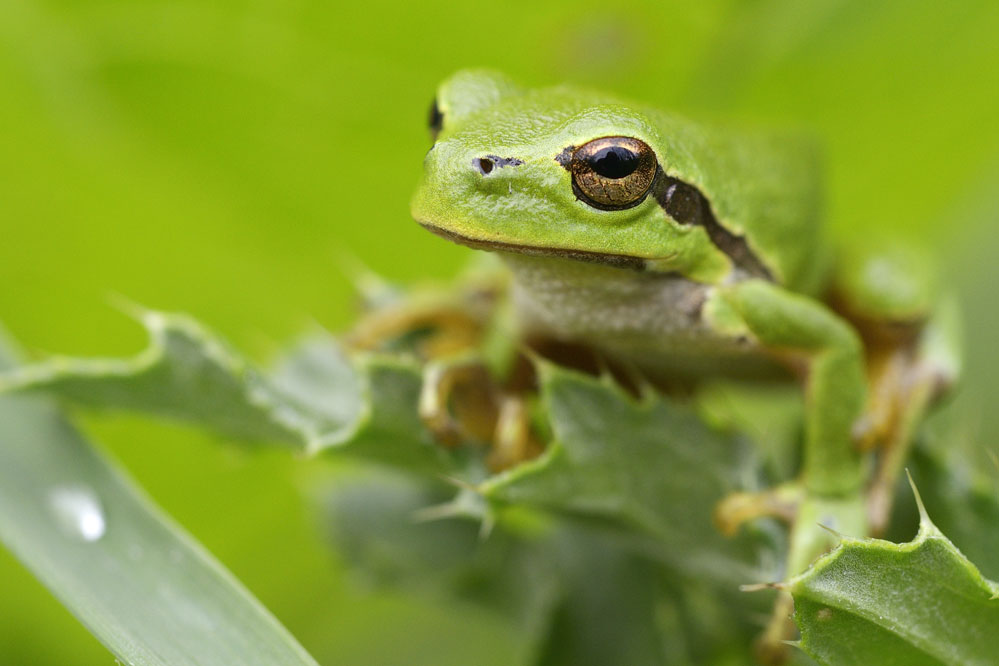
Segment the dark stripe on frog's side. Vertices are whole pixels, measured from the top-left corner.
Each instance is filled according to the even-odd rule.
[[[645,267],[645,259],[633,256],[609,254],[580,250],[540,247],[497,241],[470,238],[419,220],[422,226],[433,233],[453,242],[475,249],[494,251],[504,251],[534,256],[560,257],[585,262],[602,264],[620,268],[642,271]]]
[[[681,224],[702,226],[715,246],[728,256],[736,266],[752,276],[773,280],[771,273],[751,250],[744,237],[732,233],[719,224],[706,197],[696,187],[667,175],[658,164],[656,175],[647,193],[629,204],[615,208],[598,206],[601,210],[621,210],[639,205],[650,194],[670,217]],[[577,146],[567,146],[554,160],[571,173],[572,156]],[[594,205],[581,194],[573,180],[573,190],[576,197],[588,205]]]
[[[704,228],[713,244],[728,256],[736,266],[752,276],[773,280],[770,272],[749,247],[744,237],[734,234],[719,224],[706,197],[695,187],[677,179],[666,175],[660,165],[649,191],[666,213],[680,224],[691,225],[699,225]]]

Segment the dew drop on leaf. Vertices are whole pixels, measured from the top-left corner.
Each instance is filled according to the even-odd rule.
[[[58,488],[52,491],[49,498],[50,505],[61,529],[72,537],[88,542],[93,542],[98,540],[105,534],[106,528],[105,516],[99,499],[95,493],[88,488],[79,486],[69,486]]]

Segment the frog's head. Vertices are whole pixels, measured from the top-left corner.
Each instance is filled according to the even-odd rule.
[[[700,216],[705,214],[704,199],[696,189],[667,175],[671,159],[686,160],[682,145],[668,146],[659,131],[664,125],[663,115],[652,117],[635,105],[598,93],[566,87],[525,90],[496,72],[462,71],[441,84],[429,120],[436,141],[424,160],[424,175],[412,203],[412,214],[422,225],[444,237],[472,247],[529,254],[553,255],[640,269],[678,272],[698,280],[715,281],[732,269],[731,259],[712,242]]]

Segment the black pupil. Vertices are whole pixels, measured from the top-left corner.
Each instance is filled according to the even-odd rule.
[[[639,165],[639,156],[630,150],[619,146],[610,146],[600,150],[591,157],[589,163],[594,172],[606,178],[615,179],[623,178],[633,173]]]

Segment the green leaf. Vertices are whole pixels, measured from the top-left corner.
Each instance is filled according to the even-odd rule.
[[[844,538],[836,549],[819,559],[810,569],[790,582],[790,589],[795,601],[795,620],[802,634],[801,647],[821,664],[877,664],[905,666],[952,664],[985,666],[996,662],[995,637],[999,632],[999,586],[984,579],[974,565],[935,527],[921,507],[920,531],[912,542],[899,544],[873,539]]]
[[[140,411],[209,428],[223,435],[246,440],[280,442],[311,454],[336,447],[362,458],[417,469],[441,470],[447,458],[420,422],[415,408],[421,384],[419,369],[409,362],[383,357],[366,357],[350,363],[340,352],[337,343],[328,335],[313,336],[291,352],[273,374],[267,374],[232,351],[226,343],[189,317],[135,309],[150,336],[149,347],[132,359],[53,359],[23,367],[0,376],[0,391],[46,390],[83,406]]]
[[[125,664],[173,666],[184,663],[304,666],[316,663],[266,609],[208,553],[166,517],[67,423],[49,400],[26,396],[0,396],[0,540]],[[0,370],[14,365],[10,353],[0,344]]]
[[[482,528],[482,499],[467,491],[454,498],[454,490],[427,479],[375,469],[350,468],[335,475],[321,498],[338,551],[358,572],[382,585],[403,586],[423,593],[448,595],[464,601],[472,601],[501,611],[515,620],[523,634],[536,635],[547,627],[550,608],[560,593],[561,581],[540,545],[547,539],[552,525],[534,516],[505,517],[489,531]]]
[[[912,472],[922,495],[934,511],[934,522],[963,553],[990,579],[999,581],[999,472],[985,451],[961,452],[962,456],[952,455],[944,456],[933,451],[917,450],[911,460]],[[978,469],[972,468],[977,461]]]
[[[343,418],[306,419],[298,405],[197,322],[186,317],[141,310],[137,316],[150,335],[150,346],[132,359],[73,359],[57,358],[24,367],[3,378],[2,388],[16,390],[43,388],[86,406],[142,411],[211,427],[230,436],[258,441],[278,441],[300,447],[319,447],[319,437],[333,438],[350,428],[359,410],[359,405],[338,410],[334,414]],[[348,401],[359,391],[344,392]]]
[[[752,467],[752,460],[746,459],[736,439],[707,428],[692,410],[649,394],[638,403],[613,384],[547,364],[540,365],[543,397],[555,438],[542,457],[483,483],[481,490],[487,498],[500,503],[520,503],[578,516],[586,516],[632,529],[653,539],[652,554],[689,575],[702,576],[731,587],[747,582],[772,579],[777,575],[776,549],[758,534],[745,533],[734,539],[723,538],[714,527],[712,515],[716,503],[728,493],[739,489],[739,474]]]
[[[744,646],[753,632],[731,607],[692,583],[671,578],[659,561],[637,554],[626,539],[616,538],[596,526],[576,520],[553,520],[523,508],[505,508],[488,533],[481,530],[482,499],[468,491],[451,503],[447,492],[415,477],[351,469],[334,479],[324,502],[338,550],[355,569],[379,583],[434,594],[444,593],[496,609],[514,619],[529,655],[526,662],[547,666],[602,666],[608,663],[685,665],[695,663],[746,664]]]
[[[422,379],[418,366],[398,358],[370,357],[348,364],[328,337],[317,337],[299,346],[272,375],[258,371],[189,319],[143,312],[154,341],[148,350],[132,361],[52,361],[9,378],[11,388],[49,389],[88,405],[138,409],[209,426],[221,432],[253,438],[252,426],[307,450],[330,449],[386,464],[408,474],[390,483],[375,483],[362,474],[355,483],[341,479],[332,508],[338,539],[348,557],[380,579],[441,588],[510,613],[534,640],[536,662],[548,664],[601,664],[621,656],[618,646],[628,645],[633,663],[688,663],[716,657],[747,641],[746,612],[765,613],[767,598],[738,593],[737,584],[778,578],[781,531],[766,526],[730,540],[717,533],[711,517],[715,504],[729,492],[752,485],[755,460],[745,455],[744,442],[707,427],[692,409],[649,394],[637,402],[612,383],[541,363],[542,397],[555,439],[542,457],[457,494],[425,475],[430,472],[482,479],[481,463],[444,453],[422,425],[416,411]],[[413,525],[412,513],[436,505],[442,509],[431,515],[462,518]],[[494,528],[487,540],[478,538],[483,521]]]

